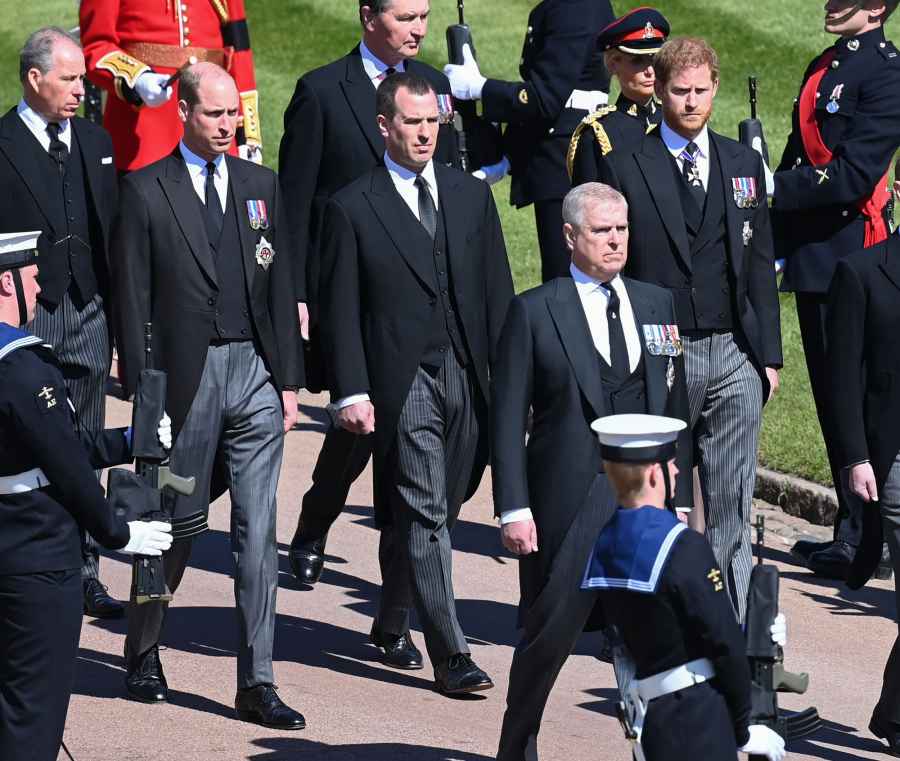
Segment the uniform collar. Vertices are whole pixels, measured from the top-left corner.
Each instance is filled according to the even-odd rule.
[[[4,358],[17,349],[34,345],[39,345],[43,343],[41,339],[33,335],[28,334],[20,328],[4,323],[0,322],[0,359]]]
[[[835,43],[834,47],[838,58],[842,58],[851,56],[867,48],[873,48],[884,47],[886,43],[883,26],[853,37],[841,37]]]
[[[656,112],[657,108],[656,102],[652,97],[647,105],[641,105],[625,96],[620,94],[616,102],[616,111],[623,113],[631,117],[647,119]]]

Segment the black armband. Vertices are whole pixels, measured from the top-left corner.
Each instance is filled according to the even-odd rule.
[[[250,42],[249,31],[246,19],[240,19],[227,22],[222,25],[222,34],[224,47],[232,47],[235,51],[250,50]]]

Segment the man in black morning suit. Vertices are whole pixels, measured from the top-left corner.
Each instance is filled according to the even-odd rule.
[[[284,116],[285,131],[278,159],[287,220],[291,227],[297,299],[303,334],[308,338],[307,307],[311,323],[312,342],[308,346],[315,360],[307,370],[311,389],[321,385],[321,364],[329,359],[318,356],[320,312],[318,306],[319,270],[318,241],[325,202],[336,191],[379,164],[385,146],[376,121],[375,88],[392,71],[408,71],[428,79],[438,93],[450,94],[449,83],[440,72],[414,59],[427,30],[428,0],[360,0],[361,42],[348,55],[302,76]],[[303,507],[289,555],[296,578],[308,584],[315,584],[323,571],[326,533],[343,508],[351,485],[367,465],[372,449],[371,437],[356,436],[333,424],[324,439],[310,487],[303,499]],[[458,166],[458,152],[450,124],[440,125],[434,160],[445,165]],[[402,659],[412,657],[412,652],[401,646]],[[394,650],[396,643],[387,643],[388,650]]]
[[[665,414],[689,420],[684,368],[672,296],[667,290],[619,276],[628,256],[628,209],[622,194],[600,183],[586,183],[569,192],[564,201],[565,236],[572,252],[571,277],[561,277],[517,296],[511,303],[493,366],[491,420],[494,503],[505,547],[520,556],[519,567],[521,596],[519,622],[524,632],[513,659],[497,761],[523,761],[536,738],[547,699],[558,674],[582,631],[598,624],[591,620],[597,593],[579,588],[594,541],[616,506],[615,496],[602,470],[599,442],[590,427],[595,419],[612,414],[635,413]],[[691,506],[691,434],[685,429],[678,450],[680,475],[675,486],[676,505]],[[526,447],[525,436],[530,408],[533,424]]]
[[[285,252],[277,176],[265,167],[227,155],[237,127],[240,100],[233,80],[222,68],[204,62],[182,70],[178,108],[185,135],[172,154],[123,178],[120,210],[113,227],[113,243],[121,255],[114,261],[113,274],[116,287],[120,379],[127,393],[133,393],[144,362],[144,324],[153,323],[153,366],[168,372],[167,406],[176,436],[170,458],[173,471],[197,477],[194,495],[176,496],[169,506],[175,542],[164,560],[167,585],[174,593],[181,581],[190,555],[192,537],[206,530],[213,471],[228,489],[231,500],[231,546],[238,625],[236,713],[239,719],[281,729],[302,729],[304,717],[283,704],[275,691],[272,661],[278,569],[276,533],[276,494],[283,452],[283,436],[297,420],[296,390],[303,382],[290,258]],[[168,604],[152,602],[129,606],[125,649],[128,696],[144,702],[165,702],[168,690],[157,650]]]
[[[475,491],[487,460],[488,372],[513,287],[498,215],[488,185],[432,160],[438,126],[438,101],[429,82],[408,72],[387,78],[378,89],[378,123],[386,142],[385,162],[334,195],[325,208],[322,237],[322,330],[339,424],[356,434],[374,434],[376,519],[381,529],[382,595],[373,630],[395,639],[408,633],[410,608],[416,607],[439,691],[450,694],[490,688],[493,682],[473,662],[456,614],[452,583],[450,532],[463,501]]]
[[[633,153],[610,152],[599,162],[600,180],[620,189],[628,200],[631,235],[626,275],[671,289],[684,342],[686,377],[706,522],[706,533],[724,575],[737,616],[743,620],[752,561],[749,526],[762,406],[776,388],[782,360],[779,309],[773,263],[773,248],[762,161],[757,153],[707,128],[718,83],[718,59],[714,50],[700,38],[678,38],[668,41],[655,57],[656,93],[662,102],[663,120]]]
[[[30,34],[19,57],[23,96],[18,105],[0,118],[0,185],[7,199],[0,206],[0,232],[40,230],[41,288],[36,317],[27,329],[52,345],[65,373],[68,392],[83,428],[97,434],[105,427],[105,385],[110,363],[107,317],[110,307],[107,259],[109,228],[117,206],[117,180],[110,137],[105,130],[75,115],[83,96],[84,57],[78,44],[61,29],[45,28]],[[84,533],[82,577],[85,612],[94,616],[121,617],[125,606],[110,597],[99,580],[99,556],[96,544]]]

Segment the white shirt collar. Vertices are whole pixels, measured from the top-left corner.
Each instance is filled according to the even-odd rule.
[[[388,170],[395,185],[413,186],[416,178],[418,174],[394,162],[386,151],[383,158],[386,167]],[[430,160],[420,173],[427,182],[432,196],[437,207],[437,192],[438,192],[433,160]]]
[[[574,263],[570,263],[570,274],[578,290],[589,293],[601,288],[605,294],[608,289],[606,284],[590,276],[579,269]],[[621,278],[618,273],[609,283],[618,293],[620,289]]]
[[[48,120],[29,106],[23,98],[18,102],[17,113],[24,123],[46,150],[49,148],[50,138],[47,132]],[[60,120],[60,140],[71,150],[71,125],[69,119]]]
[[[374,55],[374,54],[362,40],[359,47],[364,69],[368,77],[376,84],[380,83],[376,81],[385,71],[389,66]],[[392,67],[398,72],[405,71],[405,62],[402,61]]]
[[[189,149],[183,141],[179,143],[179,147],[181,154],[184,159],[189,171],[192,176],[199,173],[205,175],[207,160],[198,155]],[[216,178],[228,179],[227,164],[224,159],[224,154],[220,154],[212,163],[216,166],[215,173]]]
[[[661,136],[666,146],[670,152],[676,159],[679,158],[685,147],[691,141],[672,130],[663,119],[660,126]],[[703,130],[692,140],[698,147],[702,158],[708,159],[710,155],[709,148],[709,135],[707,125],[704,125]]]

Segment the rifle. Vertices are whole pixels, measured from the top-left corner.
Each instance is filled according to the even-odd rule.
[[[751,573],[746,618],[747,651],[751,672],[751,724],[762,724],[771,728],[787,741],[807,735],[816,730],[821,722],[816,708],[810,707],[798,713],[788,715],[778,710],[777,692],[804,694],[808,688],[809,676],[805,673],[793,673],[785,670],[783,649],[772,640],[770,629],[778,613],[779,571],[775,566],[763,564],[762,552],[764,544],[765,518],[758,515],[756,524],[757,540],[756,546],[757,564]],[[751,756],[752,761],[765,761],[763,756]]]
[[[739,136],[739,142],[752,149],[755,137],[760,139],[762,155],[765,165],[769,167],[769,154],[762,123],[757,117],[757,78],[751,75],[748,79],[750,110],[750,118],[742,121],[738,124]]]
[[[140,520],[148,521],[172,519],[163,508],[163,490],[188,496],[194,493],[195,477],[186,478],[173,474],[168,466],[168,455],[159,442],[157,432],[159,421],[165,413],[167,376],[165,372],[153,369],[152,352],[152,324],[148,323],[144,326],[145,368],[140,374],[133,405],[132,426],[132,452],[135,458],[135,472],[117,467],[109,471],[109,497],[116,513],[127,521]],[[166,586],[162,556],[142,556],[134,555],[132,573],[131,600],[138,604],[153,601],[170,601],[173,595]]]

